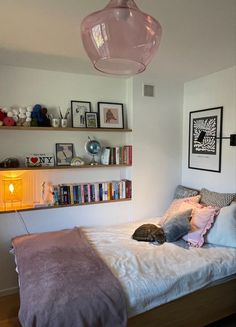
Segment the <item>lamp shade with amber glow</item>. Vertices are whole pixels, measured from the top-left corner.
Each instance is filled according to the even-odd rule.
[[[162,32],[161,24],[151,16],[140,11],[133,0],[111,0],[107,6],[103,10],[95,12],[83,19],[81,26],[81,31],[83,44],[86,51],[95,68],[103,73],[122,75],[131,75],[143,72],[152,59],[159,46]]]
[[[3,179],[3,200],[5,204],[6,205],[10,204],[11,206],[16,203],[22,201],[22,179],[18,178],[10,178],[8,179]]]

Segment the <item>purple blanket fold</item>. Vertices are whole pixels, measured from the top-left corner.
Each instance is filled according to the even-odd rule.
[[[19,272],[20,288],[20,305],[19,318],[23,327],[122,327],[127,325],[127,318],[125,297],[118,281],[96,252],[88,242],[83,232],[78,228],[54,232],[42,233],[16,237],[12,242],[15,252],[17,264]]]

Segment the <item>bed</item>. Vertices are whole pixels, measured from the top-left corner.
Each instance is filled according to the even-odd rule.
[[[135,241],[131,237],[135,229],[143,223],[158,224],[159,218],[156,218],[117,226],[80,229],[88,242],[120,283],[125,299],[128,317],[128,327],[151,326],[202,326],[236,312],[236,248],[228,248],[206,244],[201,248],[190,247],[182,240],[172,243],[165,243],[161,245]]]
[[[203,326],[236,312],[236,193],[215,193],[204,188],[199,191],[179,185],[176,189],[173,201],[163,217],[145,220],[117,226],[89,228],[76,228],[69,230],[23,236],[13,240],[19,274],[21,303],[19,317],[24,327],[84,326],[99,327],[120,327],[189,326]],[[135,235],[147,240],[153,242],[138,242],[133,239]]]

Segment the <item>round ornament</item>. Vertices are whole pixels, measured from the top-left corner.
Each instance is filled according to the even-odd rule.
[[[101,151],[101,145],[98,141],[94,140],[90,140],[92,139],[90,137],[89,140],[86,142],[85,147],[86,152],[93,156],[91,163],[90,161],[90,165],[97,165],[98,163],[97,161],[96,163],[95,157],[97,154],[98,156]]]

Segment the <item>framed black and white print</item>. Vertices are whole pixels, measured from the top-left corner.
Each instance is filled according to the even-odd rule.
[[[71,164],[71,160],[73,159],[74,155],[74,148],[72,143],[57,143],[56,146],[56,164],[59,166],[70,166]]]
[[[72,100],[71,103],[71,111],[72,123],[72,127],[85,128],[86,126],[85,112],[91,112],[91,102],[82,101],[78,101]]]
[[[89,128],[96,128],[98,127],[97,114],[98,113],[91,112],[87,112],[85,113],[86,127]]]
[[[210,171],[215,172],[221,172],[221,163],[222,131],[223,111],[223,107],[212,108],[189,112],[189,143],[188,164],[188,168],[195,169]]]
[[[102,128],[106,128],[121,129],[125,128],[124,127],[123,104],[121,103],[98,102],[98,107],[99,127]]]

